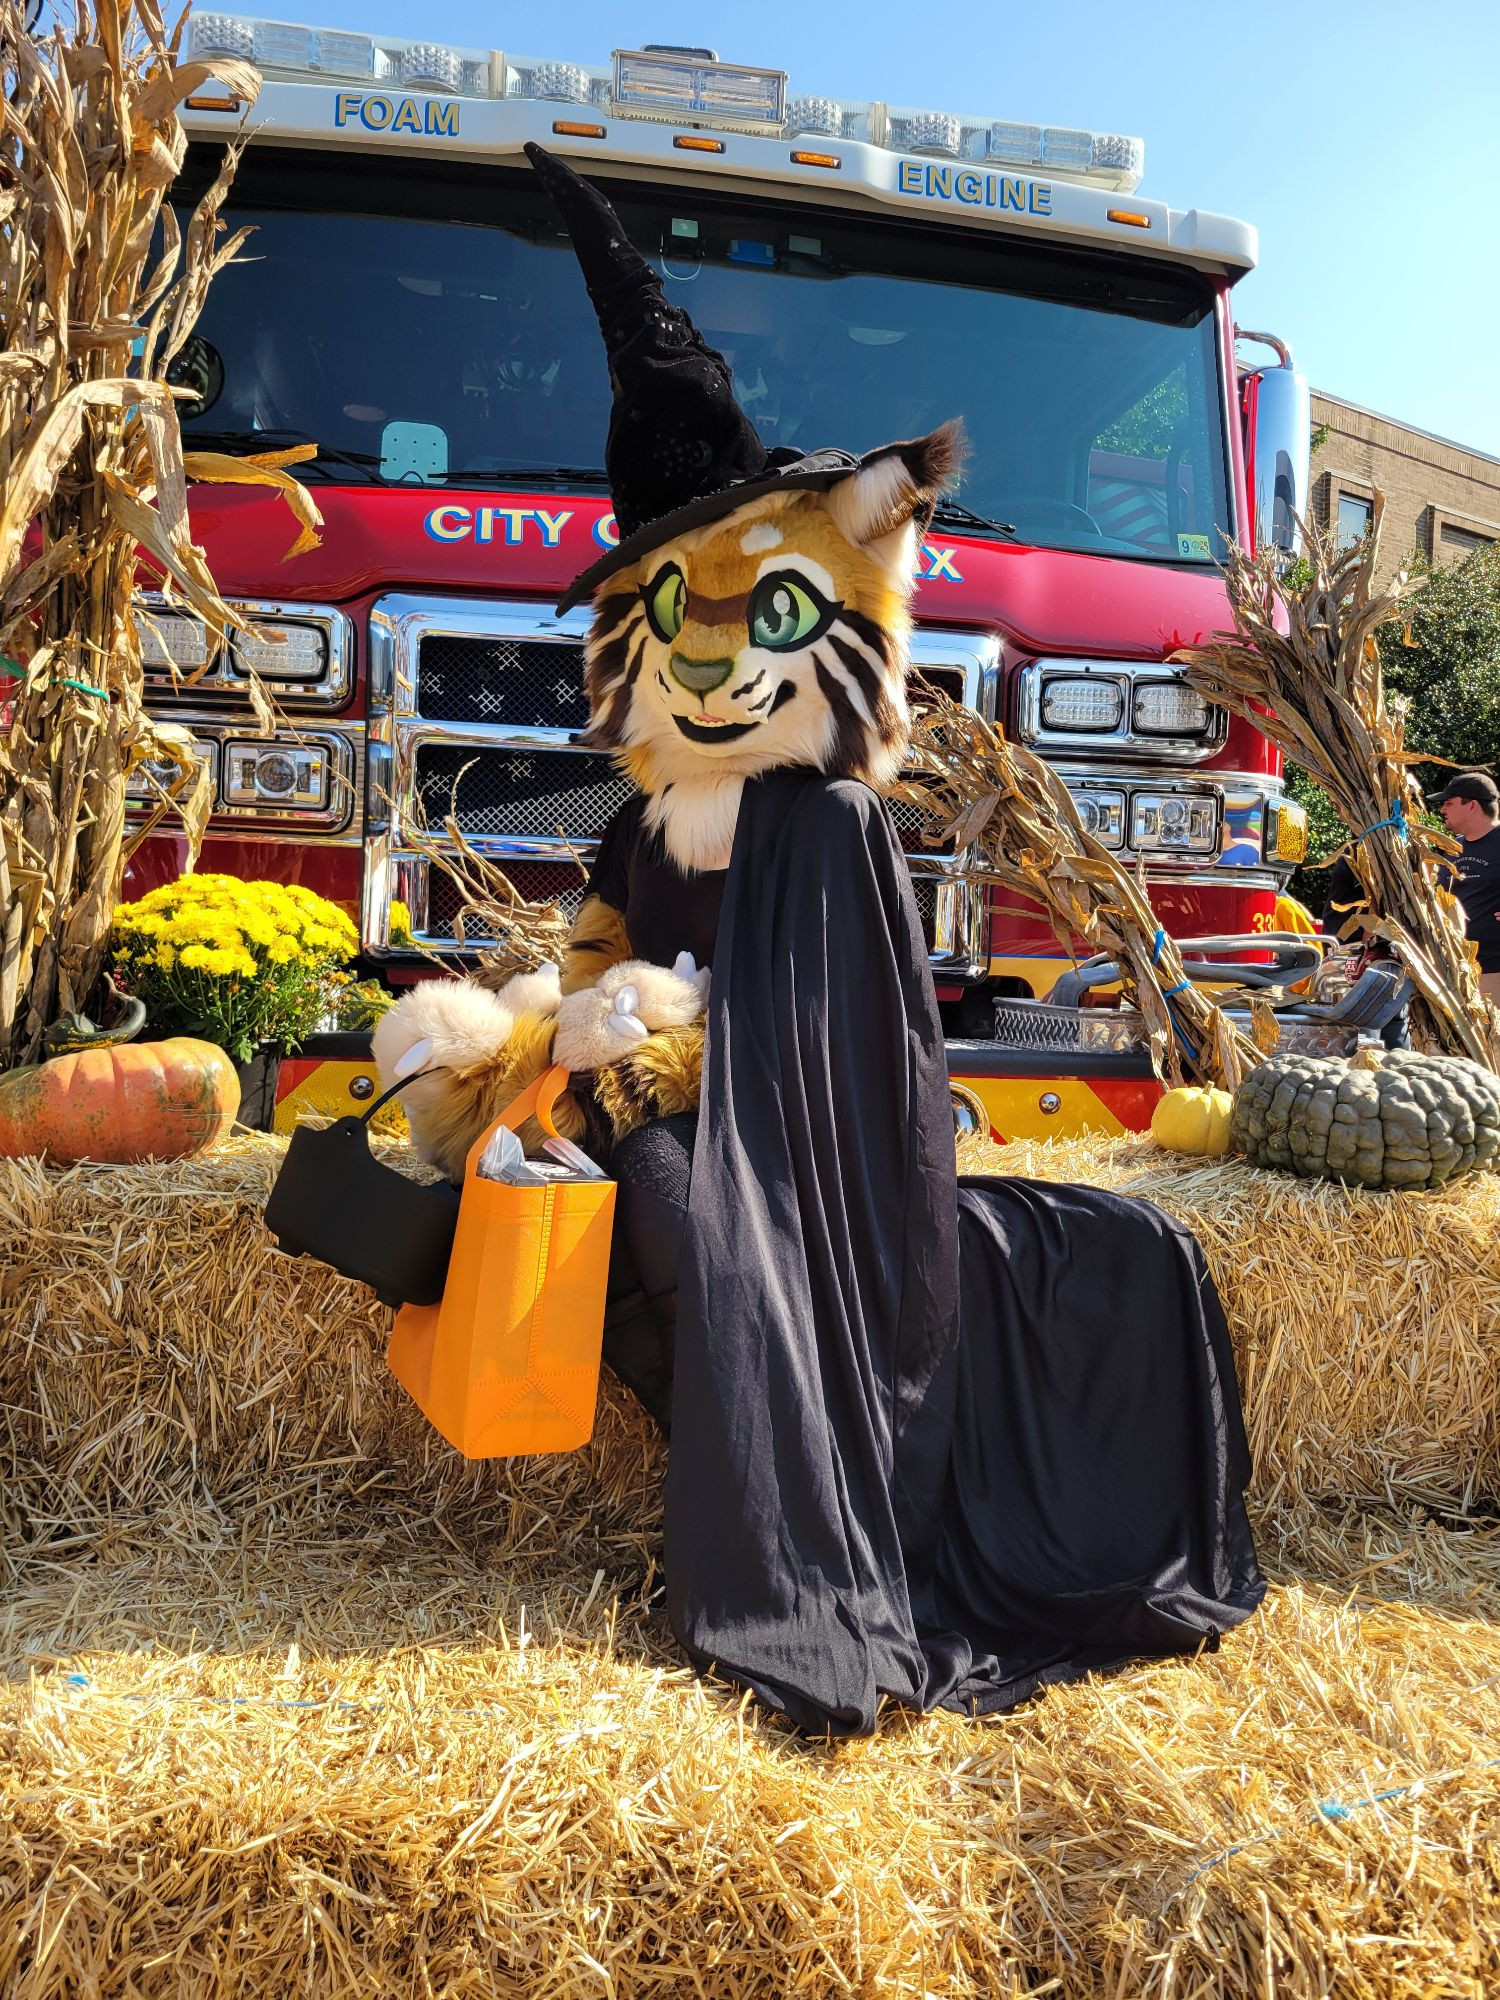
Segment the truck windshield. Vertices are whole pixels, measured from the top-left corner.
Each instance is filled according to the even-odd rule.
[[[612,181],[609,188],[629,232],[708,340],[729,357],[739,397],[767,446],[868,448],[962,416],[973,446],[961,500],[1032,544],[1182,564],[1213,563],[1231,526],[1212,287],[1207,278],[1122,254],[1114,257],[894,219]],[[255,228],[239,262],[222,271],[172,378],[196,394],[183,413],[187,433],[305,433],[328,449],[327,476],[441,484],[519,484],[550,473],[584,487],[600,464],[611,396],[603,349],[575,259],[548,200],[526,172],[329,153],[293,154],[250,148],[226,220]],[[218,161],[196,148],[180,191],[188,205]]]

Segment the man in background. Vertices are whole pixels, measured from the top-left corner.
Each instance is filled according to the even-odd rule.
[[[1321,923],[1325,935],[1338,939],[1347,922],[1359,912],[1368,909],[1365,891],[1350,862],[1341,855],[1334,863],[1330,873]],[[1395,958],[1388,943],[1373,932],[1358,930],[1343,940],[1343,950],[1355,952],[1350,976],[1356,978],[1372,964],[1390,965]],[[1411,1049],[1409,1005],[1404,1005],[1380,1030],[1381,1039],[1386,1048]]]
[[[1472,772],[1454,776],[1440,793],[1429,796],[1429,803],[1437,806],[1448,829],[1462,840],[1463,848],[1449,863],[1449,884],[1464,910],[1467,934],[1478,952],[1481,990],[1488,999],[1500,1005],[1500,786],[1486,773]]]

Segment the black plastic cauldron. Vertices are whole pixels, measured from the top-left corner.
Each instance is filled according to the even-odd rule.
[[[458,1217],[460,1190],[448,1183],[419,1184],[375,1158],[369,1147],[369,1120],[404,1084],[398,1083],[359,1116],[346,1116],[321,1129],[303,1125],[294,1132],[264,1211],[264,1221],[285,1254],[311,1257],[372,1288],[384,1305],[435,1304],[442,1298]]]

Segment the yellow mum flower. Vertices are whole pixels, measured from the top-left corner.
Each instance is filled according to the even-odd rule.
[[[272,964],[285,964],[295,961],[300,955],[298,945],[292,938],[280,937],[268,948],[267,957]]]
[[[276,926],[262,911],[248,908],[240,918],[240,927],[246,940],[267,949],[277,941],[280,934]]]
[[[220,949],[228,949],[244,952],[245,941],[238,927],[229,919],[216,917],[211,921],[205,922],[198,927],[202,941]]]
[[[176,961],[176,954],[173,947],[165,941],[157,945],[155,952],[155,961],[158,967],[166,972],[174,968]]]

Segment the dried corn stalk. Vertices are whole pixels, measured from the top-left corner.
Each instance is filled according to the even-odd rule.
[[[559,904],[527,902],[501,866],[473,847],[458,824],[456,793],[468,765],[457,773],[440,835],[419,814],[407,815],[406,844],[452,882],[458,901],[454,932],[461,946],[484,953],[480,976],[485,985],[498,986],[515,974],[530,971],[546,963],[560,964],[572,922]],[[588,871],[578,862],[580,881]]]
[[[1404,750],[1404,707],[1385,698],[1375,633],[1423,581],[1401,570],[1381,594],[1372,590],[1383,504],[1376,494],[1369,540],[1340,552],[1327,533],[1306,530],[1309,578],[1300,582],[1279,575],[1272,550],[1252,558],[1235,549],[1225,569],[1236,634],[1174,654],[1197,690],[1253,723],[1322,786],[1352,837],[1346,851],[1373,912],[1362,925],[1387,939],[1416,989],[1413,1026],[1418,1041],[1500,1072],[1500,1014],[1480,996],[1474,951],[1465,938],[1461,908],[1440,884],[1441,864],[1461,846],[1452,836],[1419,823],[1422,800],[1409,767],[1426,760]]]
[[[1151,1058],[1158,1075],[1174,1083],[1188,1076],[1232,1089],[1260,1052],[1216,1002],[1189,983],[1177,946],[1165,936],[1141,888],[1113,854],[1085,830],[1064,780],[1041,758],[1008,740],[976,714],[935,693],[917,715],[911,755],[918,774],[898,790],[942,823],[944,838],[972,851],[971,879],[1008,888],[1038,905],[1066,950],[1082,937],[1094,952],[1109,952],[1119,968],[1125,1001],[1140,1011],[1147,1030]],[[1258,1031],[1270,1046],[1277,1032],[1257,1000]]]
[[[0,1064],[32,1060],[52,1019],[82,1008],[100,969],[128,852],[125,823],[126,779],[147,760],[177,764],[157,809],[180,811],[195,852],[210,803],[185,731],[153,723],[144,712],[141,655],[132,604],[139,550],[146,578],[184,601],[218,640],[229,615],[188,532],[186,480],[223,473],[183,455],[167,368],[190,333],[213,275],[238,250],[242,235],[219,244],[219,211],[238,157],[234,150],[183,234],[165,200],[187,145],[177,107],[211,78],[252,102],[260,79],[245,63],[178,60],[182,21],[169,33],[152,0],[78,0],[70,25],[36,41],[27,33],[24,0],[0,0],[0,54],[7,124],[0,173],[0,736]],[[282,456],[262,466],[236,461],[236,475],[293,487]],[[316,539],[316,509],[294,486],[300,550]]]

